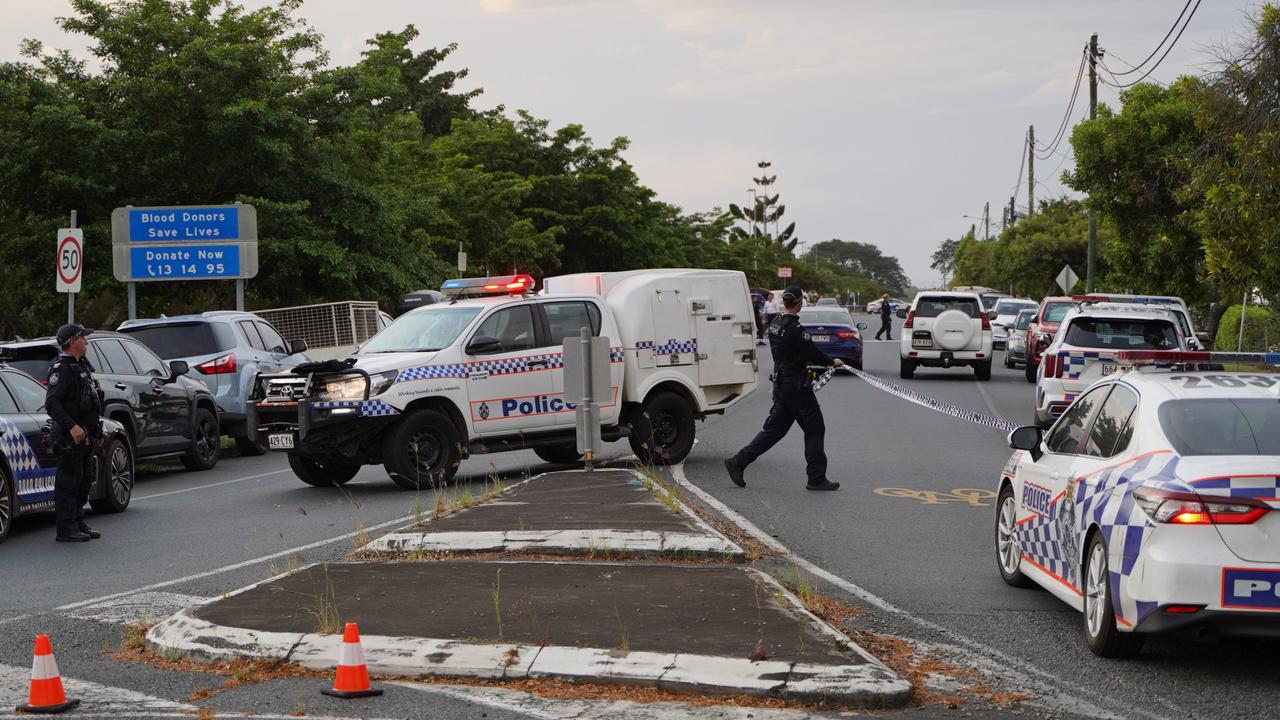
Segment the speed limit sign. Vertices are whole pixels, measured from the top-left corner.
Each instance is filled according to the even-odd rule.
[[[84,254],[83,249],[83,233],[82,229],[62,228],[57,231],[55,267],[56,287],[57,292],[72,293],[80,293],[81,286]]]

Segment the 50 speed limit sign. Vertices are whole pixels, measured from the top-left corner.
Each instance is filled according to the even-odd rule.
[[[79,293],[81,288],[84,253],[83,248],[83,233],[82,229],[62,228],[57,231],[55,267],[56,287],[57,292],[72,293]]]

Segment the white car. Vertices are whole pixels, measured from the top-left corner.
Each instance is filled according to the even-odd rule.
[[[1042,427],[1048,427],[1080,393],[1096,381],[1116,370],[1115,354],[1124,351],[1153,350],[1188,350],[1175,316],[1167,308],[1130,304],[1100,303],[1085,301],[1072,308],[1064,317],[1050,345],[1045,351],[1038,370],[1035,405],[1035,422]]]
[[[1128,294],[1104,293],[1093,293],[1088,295],[1073,296],[1073,300],[1080,301],[1105,302],[1163,307],[1171,311],[1177,320],[1188,347],[1192,349],[1204,349],[1200,346],[1208,339],[1199,336],[1194,329],[1186,303],[1182,298],[1175,296],[1136,295]]]
[[[978,294],[967,292],[927,291],[917,294],[905,321],[900,337],[900,376],[905,379],[911,379],[918,366],[932,367],[973,366],[977,380],[990,380],[992,364],[992,327]]]
[[[1092,651],[1105,657],[1137,653],[1148,633],[1185,631],[1199,638],[1228,634],[1274,634],[1280,631],[1280,461],[1280,374],[1188,370],[1203,361],[1243,362],[1245,353],[1172,352],[1120,352],[1116,360],[1122,369],[1086,390],[1047,432],[1036,426],[1020,427],[1008,436],[1015,451],[1000,476],[995,527],[996,560],[1002,578],[1013,587],[1037,584],[1084,614],[1085,637]],[[1256,355],[1252,361],[1280,362],[1280,355]]]
[[[1030,300],[1011,298],[1006,298],[998,301],[990,312],[993,331],[993,348],[1003,350],[1019,312],[1026,309],[1037,310],[1040,304]]]

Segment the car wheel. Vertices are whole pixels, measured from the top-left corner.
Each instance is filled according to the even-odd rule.
[[[1020,569],[1021,549],[1016,535],[1017,505],[1012,486],[1006,483],[998,496],[995,529],[995,544],[997,565],[1004,582],[1015,587],[1030,587],[1034,584]]]
[[[975,378],[979,381],[989,381],[991,377],[992,367],[992,361],[988,360],[974,365]]]
[[[236,437],[234,440],[238,454],[246,457],[264,455],[267,451],[267,447],[263,444],[254,441],[246,437]]]
[[[402,489],[415,490],[434,488],[449,482],[457,471],[461,458],[461,442],[457,428],[447,416],[435,410],[423,409],[408,414],[384,439],[383,454],[384,466],[388,474]]]
[[[1013,369],[1014,365],[1010,358],[1008,351],[1005,351],[1003,364],[1006,369]]]
[[[648,425],[647,432],[633,434],[630,438],[631,448],[643,465],[672,465],[683,461],[692,449],[695,436],[695,419],[693,410],[684,398],[674,393],[663,391],[652,394],[644,403],[643,414],[648,422],[633,423],[633,427]]]
[[[16,515],[17,509],[16,497],[13,484],[4,469],[0,467],[0,543],[3,543],[9,534],[13,520]]]
[[[100,513],[117,513],[125,511],[130,503],[132,490],[134,485],[134,461],[131,449],[128,444],[119,438],[110,438],[97,458],[99,470],[99,481],[105,483],[103,498],[90,499],[90,504],[93,510]]]
[[[1095,533],[1088,546],[1084,571],[1085,580],[1084,607],[1084,630],[1090,650],[1101,657],[1127,657],[1137,654],[1144,644],[1145,636],[1133,633],[1121,633],[1117,628],[1110,586],[1106,545],[1101,533]]]
[[[535,447],[533,450],[538,457],[546,462],[556,464],[568,464],[577,463],[584,455],[577,450],[576,444],[573,445],[566,445]]]
[[[915,361],[904,358],[900,359],[900,377],[903,379],[912,379],[917,366]]]
[[[190,451],[182,457],[183,465],[189,470],[209,470],[217,464],[220,452],[220,437],[217,419],[212,412],[204,408],[197,408],[192,425],[193,429],[193,434]]]
[[[1033,363],[1028,359],[1025,369],[1025,375],[1027,382],[1034,384],[1037,381],[1038,365]]]
[[[338,487],[352,479],[358,472],[361,466],[357,463],[346,463],[322,461],[292,453],[288,453],[288,462],[295,475],[306,484],[317,487]]]

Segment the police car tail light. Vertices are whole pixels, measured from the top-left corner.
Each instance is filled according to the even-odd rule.
[[[209,375],[236,373],[237,369],[237,364],[234,352],[206,362],[196,365],[195,369],[202,374]]]
[[[904,328],[908,329],[913,328],[914,323],[915,311],[910,309],[904,323]]]
[[[1056,355],[1050,355],[1052,354],[1043,356],[1044,370],[1044,377],[1058,377],[1057,371],[1058,367],[1058,359]]]
[[[1189,525],[1230,524],[1252,524],[1272,509],[1261,501],[1244,498],[1226,498],[1202,496],[1194,493],[1184,493],[1151,488],[1134,490],[1133,499],[1151,519],[1159,523]]]

